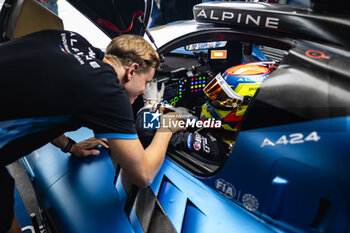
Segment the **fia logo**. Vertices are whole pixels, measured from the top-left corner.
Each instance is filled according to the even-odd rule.
[[[244,207],[248,210],[253,212],[257,210],[259,207],[259,202],[257,198],[253,195],[248,193],[244,194],[241,200],[241,190],[236,191],[236,189],[232,184],[228,182],[223,179],[220,178],[215,181],[215,187],[218,192],[230,199],[236,200],[242,203]]]
[[[220,178],[215,181],[215,187],[218,192],[226,196],[227,198],[232,199],[236,196],[236,190],[234,186],[230,183]]]
[[[161,113],[158,111],[154,112],[144,112],[143,115],[143,125],[144,129],[159,129],[161,127],[161,123],[160,119]]]

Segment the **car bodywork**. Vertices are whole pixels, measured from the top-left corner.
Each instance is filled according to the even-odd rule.
[[[152,184],[146,189],[138,189],[130,183],[116,161],[111,161],[106,150],[102,150],[101,156],[81,160],[65,155],[52,145],[48,145],[25,157],[23,161],[37,191],[39,202],[56,232],[309,232],[349,232],[350,206],[350,161],[347,148],[349,139],[350,74],[349,32],[350,22],[348,18],[338,14],[332,16],[297,7],[260,3],[202,3],[194,7],[195,20],[179,22],[153,29],[151,33],[166,60],[161,71],[155,77],[166,84],[164,100],[177,107],[184,107],[197,116],[206,98],[202,91],[191,92],[190,79],[202,78],[211,79],[213,75],[241,62],[245,55],[242,51],[246,43],[259,45],[264,54],[278,60],[279,66],[260,87],[242,120],[238,132],[230,132],[229,139],[233,147],[220,161],[204,160],[200,155],[180,150],[168,151],[164,164]],[[220,50],[225,49],[229,55],[224,59],[210,59],[208,54],[215,49],[208,47],[204,53],[193,49],[190,55],[174,52],[175,49],[195,44],[203,44],[220,41],[228,42]],[[78,141],[93,136],[90,130],[85,128],[66,134]],[[112,37],[117,35],[109,29],[104,29]],[[137,110],[140,106],[136,103],[133,107]],[[82,1],[75,1],[79,5]]]

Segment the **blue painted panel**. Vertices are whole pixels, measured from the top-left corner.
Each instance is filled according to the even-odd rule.
[[[185,210],[186,206],[187,199],[180,189],[179,189],[173,184],[172,183],[165,179],[162,184],[158,197],[159,202],[163,208],[165,212],[178,232],[181,232],[181,229]]]
[[[312,228],[318,229],[322,232],[345,232],[347,225],[347,211],[344,203],[347,203],[342,196],[341,190],[338,185],[334,175],[321,170],[312,168],[290,160],[281,159],[275,163],[271,172],[271,177],[282,176],[282,175],[288,179],[288,184],[283,184],[284,190],[281,190],[281,186],[277,188],[275,183],[269,185],[263,207],[263,212],[278,220],[283,221],[301,229],[308,230]],[[281,199],[279,203],[275,203],[277,199]],[[270,209],[279,207],[273,211]]]
[[[314,193],[332,202],[330,208],[331,214],[316,225],[323,230],[340,230],[347,224],[348,210],[343,199],[349,194],[350,172],[347,145],[350,140],[349,129],[350,118],[336,118],[241,132],[233,152],[222,169],[214,177],[203,179],[195,177],[166,158],[161,170],[150,187],[157,196],[167,215],[178,231],[199,232],[271,232],[279,228],[288,231],[305,229],[315,217],[315,208],[318,202],[314,200]],[[75,159],[49,145],[31,155],[30,163],[35,175],[36,184],[39,188],[45,207],[63,232],[132,232],[140,230],[136,225],[132,226],[124,211],[126,196],[121,184],[113,185],[114,168],[105,150],[100,156],[83,159]],[[306,194],[312,200],[298,203],[306,207],[305,213],[298,214],[302,211],[292,204],[298,201],[299,189],[311,184]],[[76,140],[81,140],[92,136],[92,132],[83,129],[68,135]],[[270,184],[277,176],[281,178],[275,182],[281,184],[283,178],[288,183],[287,190]],[[290,134],[303,134],[303,143],[291,143]],[[316,131],[321,140],[304,140],[310,133]],[[288,143],[284,144],[276,143],[283,135],[287,135]],[[295,162],[302,167],[282,163],[282,159]],[[274,145],[261,146],[267,137]],[[283,207],[271,209],[275,205],[283,201]],[[340,228],[332,229],[328,227],[336,223]],[[297,187],[297,191],[288,189],[290,187]],[[302,179],[306,174],[310,179]],[[286,208],[293,208],[285,213]],[[311,183],[317,179],[319,183]],[[296,225],[297,229],[288,223]],[[311,168],[305,170],[303,166]],[[285,196],[290,203],[286,203]],[[332,198],[327,197],[328,192]]]
[[[309,175],[319,182],[325,182],[327,183],[325,189],[332,193],[335,189],[342,190],[342,193],[337,191],[338,195],[332,194],[333,199],[339,205],[343,205],[346,209],[346,215],[349,217],[350,213],[347,196],[350,196],[350,160],[348,154],[348,146],[350,139],[350,117],[340,117],[279,126],[245,131],[240,132],[237,142],[230,156],[221,170],[214,176],[210,178],[201,180],[209,186],[216,190],[229,200],[242,206],[253,213],[258,217],[261,215],[262,207],[267,190],[272,181],[276,176],[280,176],[290,180],[294,180],[300,177]],[[283,176],[283,174],[270,174],[274,166],[281,159],[293,161],[314,169],[319,170],[319,174],[307,172],[308,170],[292,167],[296,170],[291,169],[288,176]],[[279,224],[289,224],[290,230],[294,229],[293,223],[299,222],[296,227],[300,230],[308,231],[305,224],[300,223],[306,219],[311,219],[315,217],[311,210],[306,209],[303,216],[295,209],[289,213],[300,220],[287,221],[281,220]],[[287,200],[283,199],[283,202],[288,202],[297,201],[292,196],[299,195],[303,187],[307,187],[310,185],[305,181],[304,183],[294,187],[298,187],[289,192]],[[342,217],[338,218],[343,220],[339,223],[330,216],[328,216],[330,221],[334,224],[343,226],[349,223]],[[315,197],[319,195],[322,190],[317,188],[313,193]],[[325,181],[327,177],[332,180],[338,180],[338,187],[331,181]],[[228,192],[226,187],[230,187],[232,191]],[[270,143],[264,144],[268,138]],[[269,211],[275,212],[280,210],[273,210],[269,209]],[[301,204],[301,202],[296,202],[295,205]],[[336,204],[332,201],[332,205]]]
[[[19,223],[21,227],[22,228],[26,226],[32,226],[32,223],[24,204],[17,189],[18,188],[15,188],[14,195],[15,201],[14,210]]]
[[[195,216],[191,216],[191,212],[185,214],[185,223],[190,225],[183,226],[183,230],[196,229],[196,232],[206,233],[219,232],[273,232],[273,230],[267,225],[261,223],[258,218],[236,204],[228,200],[214,190],[206,186],[195,177],[182,169],[167,158],[157,176],[156,180],[166,178],[182,192],[182,195],[188,199],[185,208],[190,209]],[[197,211],[192,211],[191,207],[187,207],[188,202],[197,208],[204,215],[200,216]],[[179,204],[177,207],[181,209],[185,207]],[[169,219],[173,222],[173,220],[169,215]],[[205,215],[206,221],[202,220]],[[151,185],[151,190],[155,187]],[[153,192],[157,193],[155,189]]]
[[[186,211],[186,217],[185,215],[184,222],[182,232],[183,233],[201,233],[200,230],[202,225],[204,225],[207,220],[208,222],[206,215],[203,213],[191,203],[187,206],[185,213]]]
[[[28,166],[32,169],[35,175],[34,182],[36,188],[40,196],[43,206],[59,231],[65,233],[91,233],[102,232],[106,233],[113,232],[134,232],[129,220],[124,210],[126,199],[124,189],[117,190],[113,182],[115,170],[109,157],[106,150],[102,150],[100,155],[82,159],[77,159],[67,154],[63,153],[58,149],[51,145],[47,145],[28,156]],[[93,136],[92,131],[85,128],[66,134],[78,142]]]
[[[72,159],[67,162],[67,166],[71,168],[70,171],[51,186],[42,197],[46,207],[50,215],[55,221],[55,225],[60,232],[90,233],[97,232],[133,232],[129,221],[124,210],[126,199],[122,199],[115,187],[113,183],[114,171],[113,165],[105,162],[109,159],[108,154],[104,153],[92,160],[84,161],[76,159]]]
[[[61,152],[58,148],[49,143],[45,146],[37,150],[26,156],[23,161],[28,170],[32,172],[35,177],[36,183],[36,187],[39,193],[43,193],[53,184],[71,169],[66,165],[71,158],[69,154]],[[77,141],[81,141],[94,136],[93,131],[87,128],[82,128],[77,131],[71,132],[65,134]],[[83,161],[87,161],[94,158],[87,158]]]

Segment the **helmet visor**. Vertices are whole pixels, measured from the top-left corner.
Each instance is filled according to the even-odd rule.
[[[212,100],[219,104],[221,106],[229,107],[234,108],[238,107],[243,102],[244,98],[244,96],[238,94],[231,89],[231,88],[223,78],[221,74],[217,74],[215,78],[211,80],[203,90],[206,95]]]

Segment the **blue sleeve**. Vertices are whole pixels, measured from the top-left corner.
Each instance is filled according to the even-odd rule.
[[[138,135],[136,134],[117,133],[102,133],[98,134],[95,134],[95,138],[99,138],[116,139],[137,139],[138,137]]]

